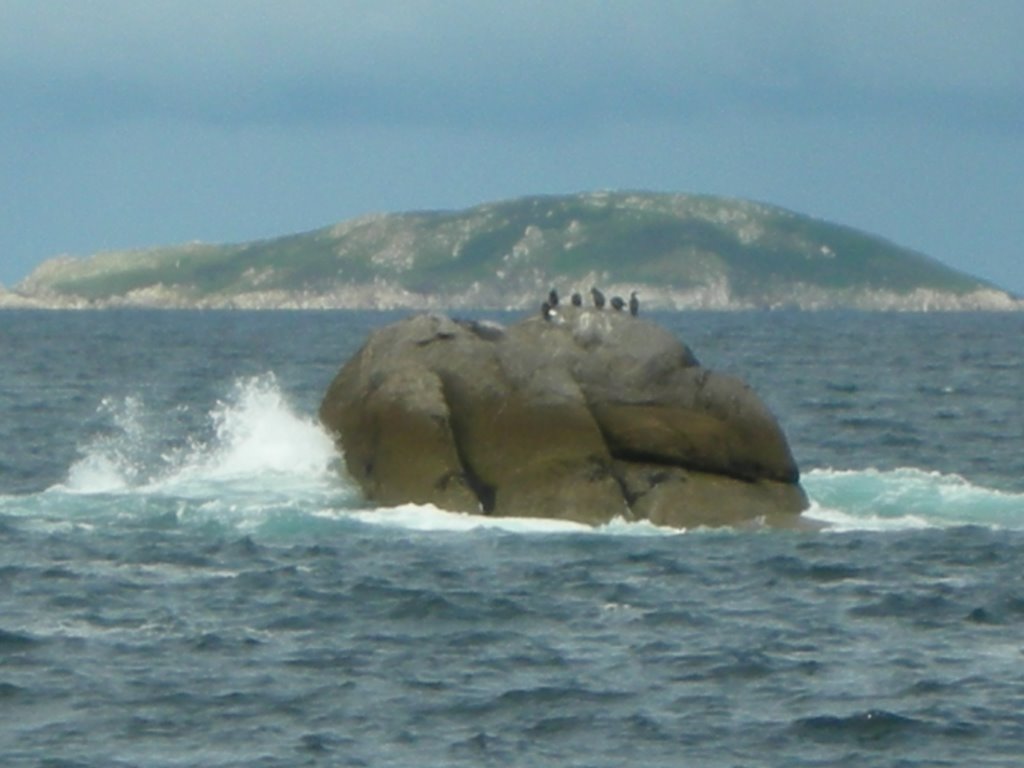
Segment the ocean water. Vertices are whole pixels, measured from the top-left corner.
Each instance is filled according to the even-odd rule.
[[[681,313],[655,316],[687,342],[705,365],[746,378],[777,413],[793,445],[821,532],[706,530],[678,531],[618,522],[596,530],[556,521],[487,519],[413,506],[375,510],[343,477],[335,450],[314,418],[319,399],[335,372],[371,330],[402,315],[382,313],[7,312],[0,321],[0,765],[96,768],[190,766],[1017,766],[1024,749],[1024,316],[1011,314]]]

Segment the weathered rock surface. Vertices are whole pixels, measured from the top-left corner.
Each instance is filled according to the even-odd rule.
[[[610,310],[563,307],[551,321],[535,316],[507,328],[424,313],[377,331],[333,379],[320,408],[321,420],[335,435],[349,471],[369,499],[379,504],[430,503],[448,510],[503,516],[551,517],[600,525],[617,517],[677,527],[793,522],[807,505],[796,464],[776,419],[746,383],[701,367],[690,350],[668,331],[646,320]]]

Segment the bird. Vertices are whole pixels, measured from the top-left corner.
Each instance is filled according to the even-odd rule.
[[[549,302],[546,301],[541,304],[541,311],[543,319],[547,321],[551,320],[553,314],[552,307]]]
[[[622,298],[618,296],[614,296],[611,300],[611,304],[614,309],[620,311],[625,307],[625,302]]]
[[[573,306],[578,307],[582,307],[582,298],[580,292],[574,292],[571,297],[571,302]]]
[[[605,304],[605,297],[603,293],[595,287],[592,287],[590,292],[593,298],[594,306],[599,309],[603,308]]]
[[[630,296],[629,303],[629,310],[631,315],[635,317],[638,315],[639,307],[639,302],[636,291],[632,291]]]
[[[548,303],[551,308],[557,307],[559,303],[559,297],[556,289],[552,288],[549,292],[548,297]]]

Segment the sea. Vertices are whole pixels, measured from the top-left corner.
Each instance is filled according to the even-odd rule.
[[[1024,755],[1024,313],[910,314],[835,312],[686,312],[650,314],[688,344],[704,366],[746,379],[777,415],[791,443],[819,530],[735,529],[676,530],[617,520],[596,529],[556,520],[487,518],[412,505],[379,509],[359,495],[315,413],[331,378],[373,330],[407,315],[401,312],[77,311],[0,311],[0,765],[9,768],[428,766],[787,766],[1020,766]],[[466,313],[467,317],[513,322],[516,314]]]

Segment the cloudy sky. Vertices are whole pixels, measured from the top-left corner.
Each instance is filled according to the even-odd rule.
[[[1024,7],[1020,0],[505,0],[365,0],[0,0],[0,282],[11,286],[49,256],[191,241],[241,241],[311,229],[369,212],[454,208],[527,194],[626,189],[713,193],[761,200],[877,233],[1018,293],[1024,293]]]

